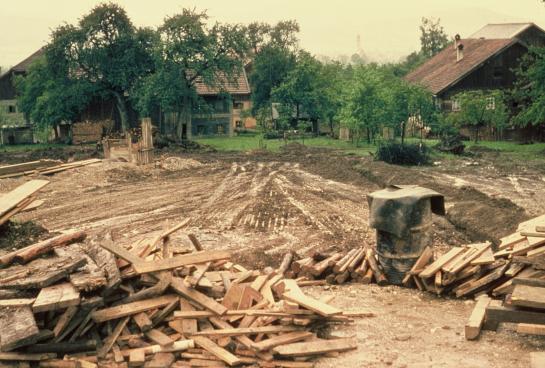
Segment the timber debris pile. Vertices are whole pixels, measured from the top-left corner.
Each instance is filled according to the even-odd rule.
[[[37,175],[49,175],[79,167],[100,163],[102,159],[90,159],[65,163],[55,160],[47,160],[32,161],[19,164],[0,166],[0,179],[13,177]]]
[[[231,262],[229,251],[205,251],[195,236],[190,234],[189,238],[195,249],[178,248],[169,243],[169,236],[188,222],[184,222],[148,241],[143,241],[129,249],[117,245],[107,236],[103,239],[86,239],[86,232],[80,231],[64,234],[3,255],[0,261],[0,362],[37,362],[40,366],[55,367],[136,366],[155,367],[235,366],[246,365],[265,367],[312,367],[315,357],[356,349],[357,345],[355,338],[325,338],[314,333],[329,324],[351,323],[354,317],[372,315],[365,312],[345,312],[328,304],[331,299],[315,299],[305,294],[295,280],[284,278],[281,268],[267,274]]]

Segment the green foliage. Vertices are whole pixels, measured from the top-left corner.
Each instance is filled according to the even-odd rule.
[[[425,145],[420,143],[418,144],[403,144],[393,141],[380,142],[375,155],[376,159],[392,164],[412,166],[415,165],[427,165],[430,161],[430,149]]]
[[[191,111],[200,109],[210,110],[197,95],[196,84],[202,82],[209,86],[225,90],[226,86],[242,73],[243,67],[242,62],[249,47],[245,28],[239,25],[223,24],[217,23],[212,26],[207,26],[208,15],[204,12],[198,12],[194,10],[184,9],[182,13],[166,18],[163,25],[159,27],[158,32],[159,39],[154,49],[154,67],[156,72],[143,79],[134,90],[134,99],[141,115],[147,115],[155,108],[159,107],[165,112],[175,113],[177,117],[176,136],[182,137],[182,126],[190,119]]]
[[[19,94],[18,104],[19,108],[25,115],[29,119],[37,125],[39,129],[46,130],[50,127],[65,121],[72,121],[82,110],[98,92],[94,84],[82,79],[69,79],[67,74],[55,73],[45,57],[39,59],[29,67],[26,77],[19,76],[16,80],[16,87]]]
[[[328,81],[322,72],[323,65],[307,52],[301,51],[297,56],[296,65],[287,75],[284,81],[277,87],[272,90],[274,101],[281,104],[279,111],[281,120],[289,122],[293,126],[297,126],[302,123],[301,119],[316,121],[325,115],[325,108],[329,103],[325,92],[328,86]]]
[[[479,141],[479,133],[482,128],[487,127],[492,127],[499,130],[503,129],[507,125],[509,118],[509,114],[504,99],[504,95],[502,91],[498,90],[490,91],[468,91],[460,93],[453,97],[460,105],[460,111],[450,113],[447,117],[448,122],[458,127],[467,126],[473,128],[475,135],[474,140]]]
[[[519,66],[515,71],[517,77],[517,81],[512,92],[512,97],[517,103],[520,110],[514,119],[514,123],[523,127],[531,125],[542,125],[545,121],[545,48],[531,48],[529,53],[524,56]]]
[[[420,35],[421,49],[422,54],[427,57],[431,57],[443,50],[449,43],[449,39],[440,23],[440,19],[429,18],[423,17],[420,27],[421,37]]]

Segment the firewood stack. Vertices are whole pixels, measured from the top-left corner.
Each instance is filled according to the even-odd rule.
[[[130,250],[117,245],[110,239],[83,242],[86,234],[80,231],[63,235],[35,244],[0,257],[0,365],[35,364],[45,367],[182,367],[218,367],[248,365],[263,367],[312,367],[317,356],[356,349],[356,341],[352,338],[325,339],[316,335],[315,328],[331,323],[339,324],[352,322],[352,317],[372,315],[365,312],[345,312],[328,304],[331,299],[314,299],[304,294],[297,281],[282,277],[284,265],[269,274],[247,269],[232,262],[228,251],[204,251],[194,235],[188,236],[197,251],[173,247],[168,240],[170,234],[186,226],[187,220],[150,241],[136,243]]]
[[[382,269],[378,264],[375,250],[367,247],[364,247],[351,250],[345,253],[338,252],[328,255],[317,253],[312,256],[300,259],[292,262],[289,270],[284,276],[296,279],[303,282],[309,280],[324,280],[328,283],[333,284],[342,284],[350,281],[361,283],[368,284],[374,281],[380,285],[387,285],[387,280]]]

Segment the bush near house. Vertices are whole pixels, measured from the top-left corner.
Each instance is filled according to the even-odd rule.
[[[392,164],[409,166],[418,165],[425,165],[430,163],[430,149],[422,143],[408,144],[404,144],[394,141],[386,141],[379,144],[375,156],[376,159],[382,161]]]

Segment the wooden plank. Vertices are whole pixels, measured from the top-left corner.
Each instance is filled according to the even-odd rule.
[[[530,368],[545,368],[545,352],[530,352]]]
[[[457,297],[461,297],[473,293],[497,280],[502,276],[509,265],[505,264],[505,265],[501,266],[487,275],[482,277],[477,280],[471,280],[461,285],[457,288],[455,293]]]
[[[435,261],[431,264],[426,267],[419,275],[422,278],[428,278],[435,275],[435,273],[439,271],[444,265],[459,254],[465,250],[461,247],[454,247],[449,251],[445,254],[440,257]]]
[[[300,327],[290,326],[281,326],[273,325],[271,326],[256,327],[238,328],[230,328],[211,330],[207,330],[196,332],[191,336],[233,336],[248,335],[276,333],[300,331]]]
[[[192,334],[197,332],[198,328],[197,319],[191,318],[186,318],[182,320],[182,329],[184,334]],[[195,311],[195,308],[186,300],[182,298],[180,301],[180,304],[182,311],[189,311],[187,312]],[[212,312],[208,312],[214,315],[216,314]]]
[[[145,367],[146,368],[164,368],[169,367],[173,364],[176,359],[173,353],[156,353],[151,361],[146,362]]]
[[[302,293],[299,293],[292,290],[282,294],[284,299],[294,303],[296,303],[303,307],[315,312],[323,316],[327,317],[342,314],[342,310],[339,309],[317,300],[307,296]]]
[[[283,334],[258,342],[253,345],[254,349],[261,351],[269,350],[277,346],[289,344],[297,342],[307,339],[315,335],[311,332],[307,331],[301,331],[299,332],[295,332]]]
[[[184,266],[193,264],[204,263],[211,261],[223,260],[224,259],[229,259],[231,256],[230,252],[218,250],[220,251],[203,251],[155,261],[138,263],[133,265],[136,272],[140,274],[160,271],[174,269]]]
[[[452,273],[456,274],[478,257],[484,252],[492,246],[490,242],[485,243],[473,244],[467,246],[467,251],[446,264],[442,268],[442,270],[448,273]],[[492,262],[495,260],[493,258]]]
[[[101,347],[97,351],[97,356],[101,358],[106,357],[107,353],[111,350],[116,341],[123,330],[126,326],[130,318],[131,317],[127,316],[120,320],[116,326],[114,330],[106,339]]]
[[[525,231],[520,233],[523,236],[530,237],[534,237],[545,238],[545,232],[533,232]]]
[[[137,255],[129,251],[123,247],[115,245],[112,241],[102,241],[99,245],[103,248],[114,254],[118,257],[134,265],[139,264],[145,262],[144,260]]]
[[[36,343],[39,334],[39,330],[36,324],[31,308],[28,306],[14,308],[10,307],[0,308],[0,351],[9,351],[24,346]]]
[[[145,361],[145,354],[143,350],[139,349],[135,349],[130,352],[128,366],[131,367],[139,367],[144,365]]]
[[[484,265],[494,263],[495,259],[493,252],[491,248],[487,248],[482,254],[470,262],[471,265]]]
[[[63,283],[43,288],[38,295],[32,307],[34,313],[49,311],[54,311],[60,309],[78,305],[80,302],[80,294],[71,283]]]
[[[215,343],[211,340],[205,337],[201,336],[194,336],[193,339],[195,344],[226,363],[230,366],[238,365],[242,363],[242,362],[239,358],[228,351],[222,348]]]
[[[32,180],[23,184],[11,191],[5,194],[0,197],[0,217],[14,208],[20,203],[28,197],[35,193],[50,182],[46,180]]]
[[[406,275],[403,280],[402,284],[406,286],[410,281],[411,276],[415,274],[420,273],[429,263],[433,257],[433,250],[428,245],[424,250],[411,269]]]
[[[486,313],[486,309],[490,303],[491,299],[487,296],[482,296],[478,298],[475,306],[468,321],[465,326],[465,338],[468,340],[474,340],[479,336],[482,326],[484,322]]]
[[[354,338],[341,338],[343,339],[327,340],[316,340],[307,342],[303,342],[274,347],[273,352],[281,356],[294,357],[298,357],[322,354],[333,352],[340,352],[357,349],[357,340]]]
[[[186,286],[181,278],[173,277],[171,283],[171,287],[174,291],[218,315],[222,315],[227,312],[227,308],[213,299],[201,293],[194,289],[190,288]]]
[[[25,172],[38,169],[39,168],[44,168],[53,166],[58,165],[61,161],[51,160],[36,160],[38,161],[33,161],[15,164],[7,165],[0,166],[0,177],[9,174],[15,174],[24,175]]]
[[[520,309],[512,306],[503,305],[503,306],[491,303],[486,310],[486,321],[492,321],[496,323],[520,323],[541,324],[545,325],[545,313],[538,311]]]
[[[20,307],[29,306],[33,304],[35,300],[35,298],[25,298],[21,299],[10,299],[0,300],[0,308],[5,307]]]
[[[163,307],[177,299],[177,296],[173,295],[165,295],[153,299],[134,302],[120,305],[95,311],[92,315],[93,320],[98,323],[133,315],[148,310]]]
[[[145,336],[150,340],[155,343],[163,346],[172,344],[174,341],[167,335],[160,331],[156,329],[151,329],[145,333]]]
[[[54,336],[57,337],[61,334],[78,311],[78,307],[76,306],[69,306],[59,319],[56,324],[53,330]]]
[[[538,335],[545,335],[545,325],[521,323],[517,325],[517,333],[525,334]]]
[[[134,321],[140,330],[140,331],[144,332],[149,331],[152,327],[153,323],[149,317],[145,312],[141,312],[139,313],[132,316],[132,317]]]
[[[86,233],[82,231],[78,231],[61,235],[39,242],[6,254],[0,257],[0,266],[7,266],[13,262],[26,263],[33,259],[52,250],[53,248],[67,245],[76,242],[84,240],[86,236]]]
[[[33,354],[28,353],[8,352],[0,352],[0,361],[41,361],[56,358],[57,355],[53,353]]]
[[[517,306],[528,307],[532,308],[545,309],[545,288],[541,287],[531,286],[518,284],[520,285],[515,285],[513,292],[511,296],[511,304]]]

